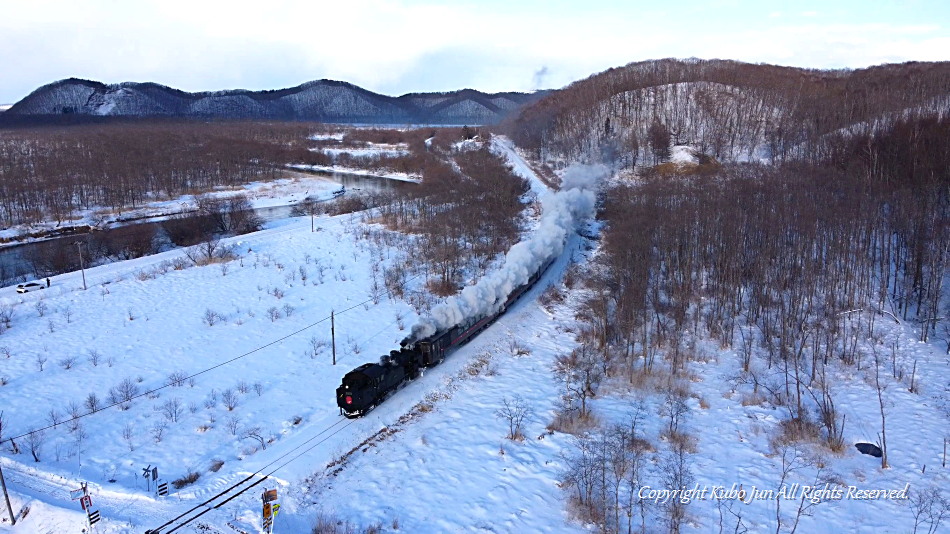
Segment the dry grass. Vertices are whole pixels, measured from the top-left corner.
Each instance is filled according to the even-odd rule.
[[[517,357],[526,356],[531,354],[531,350],[520,340],[513,337],[509,337],[508,342],[508,348],[512,355]]]
[[[497,370],[491,365],[492,355],[486,351],[477,356],[460,371],[457,376],[458,380],[463,380],[469,377],[475,377],[483,374],[486,376],[493,376],[497,374]]]
[[[564,302],[565,298],[564,292],[556,285],[549,285],[544,291],[539,298],[540,303],[549,313],[553,312],[553,307]]]
[[[692,454],[698,453],[698,441],[696,437],[685,432],[679,431],[674,431],[672,432],[666,431],[661,434],[661,438],[667,441],[675,449],[680,449]]]
[[[175,489],[181,489],[196,482],[200,477],[200,473],[195,471],[191,471],[182,477],[172,481],[172,484]]]
[[[585,502],[581,502],[576,493],[573,491],[568,500],[567,508],[570,517],[587,524],[603,525],[605,520],[603,513],[602,507],[597,506],[593,506],[591,501]]]
[[[646,170],[644,174],[649,176],[668,177],[699,175],[710,175],[716,173],[721,166],[718,162],[709,157],[707,162],[699,164],[691,163],[677,163],[669,162],[660,164]]]
[[[760,406],[765,404],[765,398],[761,394],[757,392],[751,393],[743,393],[740,402],[742,406]]]
[[[450,280],[444,280],[440,278],[433,278],[426,281],[426,286],[430,293],[443,297],[455,294],[458,290],[457,284]]]
[[[821,443],[821,430],[818,424],[812,421],[802,418],[792,418],[781,421],[776,430],[777,434],[773,436],[770,441],[774,448],[780,446],[799,442],[814,443]]]
[[[599,419],[591,412],[582,413],[578,410],[560,410],[556,413],[552,422],[545,427],[550,431],[566,433],[573,435],[580,435],[587,431],[597,427],[600,423]]]
[[[367,527],[360,527],[347,521],[336,518],[324,513],[319,513],[316,518],[311,529],[311,534],[378,534],[382,532],[382,524],[377,522]],[[394,524],[398,525],[398,521]]]

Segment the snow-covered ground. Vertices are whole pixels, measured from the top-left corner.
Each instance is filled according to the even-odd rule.
[[[368,160],[373,158],[409,155],[408,145],[404,144],[367,143],[365,146],[337,148],[315,148],[311,150],[334,156],[345,154],[351,156]],[[288,167],[305,170],[328,172],[338,172],[366,176],[370,176],[417,183],[421,181],[421,174],[398,172],[385,169],[375,169],[342,165],[313,165],[293,164]],[[310,136],[311,140],[342,140],[343,134],[341,133]]]
[[[681,165],[698,164],[698,159],[693,148],[686,145],[676,145],[670,148],[670,162]]]
[[[364,158],[381,157],[385,156],[390,157],[394,156],[409,155],[408,145],[404,143],[398,144],[366,143],[366,146],[341,148],[324,148],[319,150],[330,155],[335,156],[343,154]]]
[[[0,458],[15,511],[30,510],[14,527],[0,522],[0,533],[81,533],[85,516],[67,493],[87,480],[94,507],[102,512],[99,534],[139,533],[159,525],[258,470],[274,478],[201,517],[207,533],[261,532],[260,489],[278,487],[282,505],[274,531],[304,533],[321,514],[364,526],[377,523],[387,532],[582,532],[590,529],[567,518],[566,492],[557,485],[574,440],[568,435],[546,433],[561,388],[551,371],[554,358],[571,350],[578,325],[576,300],[545,310],[536,299],[548,285],[558,284],[571,259],[584,262],[592,243],[575,235],[539,284],[482,334],[360,420],[341,419],[333,395],[344,373],[393,349],[419,318],[406,301],[372,297],[373,265],[389,266],[411,251],[380,248],[358,235],[369,228],[357,215],[319,218],[317,231],[311,232],[309,217],[270,223],[264,230],[228,240],[240,258],[229,263],[174,269],[179,250],[86,270],[87,291],[78,272],[54,277],[50,289],[18,296],[12,287],[0,288],[0,309],[13,309],[11,327],[0,335],[0,374],[4,438],[55,424],[46,430],[36,463],[24,438],[17,439],[19,455],[5,447]],[[885,334],[900,344],[905,365],[916,360],[921,393],[913,394],[891,379],[885,392],[892,469],[882,471],[874,460],[848,448],[841,456],[825,455],[826,470],[839,483],[863,488],[948,487],[950,470],[940,465],[940,447],[947,430],[948,362],[933,345],[915,343],[909,325],[892,325]],[[744,401],[734,385],[736,354],[701,342],[697,350],[708,357],[690,364],[692,397],[685,426],[699,439],[691,468],[698,484],[774,487],[779,459],[768,448],[768,434],[781,412]],[[903,533],[912,522],[906,501],[846,499],[819,504],[798,532],[866,531]],[[846,441],[874,440],[880,414],[864,373],[836,376],[837,405],[847,413]],[[70,430],[68,405],[83,407],[92,392],[102,402],[125,380],[142,394],[123,409],[112,407],[81,418],[81,429]],[[520,396],[532,407],[521,442],[506,440],[507,422],[496,415],[504,400]],[[147,490],[142,468],[155,467],[166,482],[195,470],[199,480],[162,499]],[[637,398],[604,390],[593,406],[603,421],[621,420]],[[755,502],[738,508],[751,532],[774,531],[774,503]],[[716,502],[699,500],[690,505],[687,531],[719,531]],[[493,144],[541,195],[545,188],[509,142]],[[645,396],[649,438],[660,448],[660,394]],[[329,315],[334,311],[338,365],[331,364]],[[650,483],[657,487],[663,464],[649,468]],[[808,482],[813,473],[803,468],[792,482]],[[313,194],[302,178],[294,196]],[[288,201],[275,191],[274,202]],[[423,279],[408,283],[416,291]]]
[[[0,341],[11,357],[0,356],[6,438],[47,426],[34,463],[25,437],[17,438],[20,454],[5,453],[2,460],[15,510],[31,509],[15,528],[0,525],[0,532],[80,532],[83,517],[67,493],[87,480],[95,508],[103,512],[99,532],[142,532],[257,470],[270,469],[324,433],[334,436],[273,473],[281,485],[281,521],[293,532],[303,531],[321,509],[310,501],[328,464],[430,395],[479,398],[477,380],[453,380],[482,350],[506,346],[509,338],[538,336],[521,326],[524,317],[545,318],[533,302],[539,287],[475,341],[362,419],[347,423],[344,432],[329,434],[341,421],[332,393],[346,371],[393,349],[418,317],[408,303],[384,298],[374,304],[370,290],[374,263],[390,264],[408,251],[382,250],[358,239],[359,215],[320,218],[316,232],[311,232],[309,217],[273,223],[264,230],[229,240],[240,258],[231,262],[175,270],[180,250],[86,270],[86,291],[79,272],[53,277],[51,289],[19,296],[11,286],[0,290],[0,305],[15,312]],[[480,475],[485,491],[494,494],[481,504],[486,521],[494,521],[500,512],[511,517],[511,525],[564,525],[556,484],[556,440],[500,455],[506,427],[493,413],[500,398],[486,398],[465,408],[481,414],[473,427],[484,432],[477,446],[468,437],[429,459],[433,482],[443,470],[459,471],[488,449],[499,455],[494,466]],[[360,523],[389,515],[413,532],[457,531],[473,524],[464,510],[433,524],[426,513],[411,514],[412,500],[397,492],[389,514],[369,500],[334,512]],[[230,520],[243,529],[259,528],[258,495],[251,491],[202,521],[218,528]],[[550,382],[544,358],[515,359],[494,355],[491,375],[506,379],[491,386],[500,392],[514,388],[525,365]],[[196,470],[202,478],[166,499],[153,498],[140,474],[146,466],[158,467],[162,479],[170,481]],[[141,396],[126,404],[81,417],[79,430],[68,421],[72,405],[84,414],[90,394],[107,406],[111,388],[118,391],[123,383]],[[432,433],[446,424],[440,402],[430,422],[409,427],[440,442],[456,438]],[[332,366],[329,346],[314,347],[330,340],[328,315],[334,310],[338,365]],[[393,491],[385,480],[369,480],[366,495]],[[509,489],[493,491],[495,470],[503,474]],[[555,280],[567,260],[562,258],[541,283]],[[527,394],[540,402],[552,401],[543,389]],[[531,424],[532,433],[545,425],[542,416]],[[453,463],[437,465],[450,459],[453,446],[460,453]],[[456,498],[466,493],[465,486],[452,485]],[[252,433],[263,436],[266,449],[254,438],[241,436]],[[452,496],[444,477],[439,494]],[[353,466],[366,461],[358,454],[348,460]],[[352,505],[346,492],[331,492]],[[534,482],[517,483],[528,472]],[[551,505],[539,509],[538,497]],[[401,441],[392,451],[406,450]],[[225,406],[233,396],[235,408]]]
[[[415,183],[421,183],[421,176],[416,174],[379,170],[375,170],[337,165],[328,165],[330,166],[316,165],[293,164],[288,167],[305,171],[334,172],[387,179]]]

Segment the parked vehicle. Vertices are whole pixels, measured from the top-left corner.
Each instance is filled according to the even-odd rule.
[[[16,289],[17,293],[25,293],[42,289],[47,286],[43,284],[38,282],[31,282],[24,284],[19,284]]]

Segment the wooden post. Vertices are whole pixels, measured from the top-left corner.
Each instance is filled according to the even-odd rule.
[[[2,470],[2,465],[0,465],[0,485],[2,488],[8,511],[11,520],[11,524],[14,525],[16,524],[16,518],[13,512],[10,500],[8,494],[7,489],[3,475]]]
[[[334,312],[335,311],[331,310],[331,333],[332,355],[332,361],[333,365],[336,365],[336,359],[335,336],[335,325]]]

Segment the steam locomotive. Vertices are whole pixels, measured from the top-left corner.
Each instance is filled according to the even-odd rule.
[[[408,337],[401,342],[400,350],[394,350],[382,357],[378,363],[365,363],[346,374],[336,392],[337,403],[342,414],[349,419],[363,416],[397,390],[401,385],[419,376],[420,370],[437,365],[452,351],[473,338],[490,325],[529,289],[534,286],[553,261],[553,257],[546,262],[526,282],[513,290],[499,310],[489,315],[478,317],[421,339]]]

